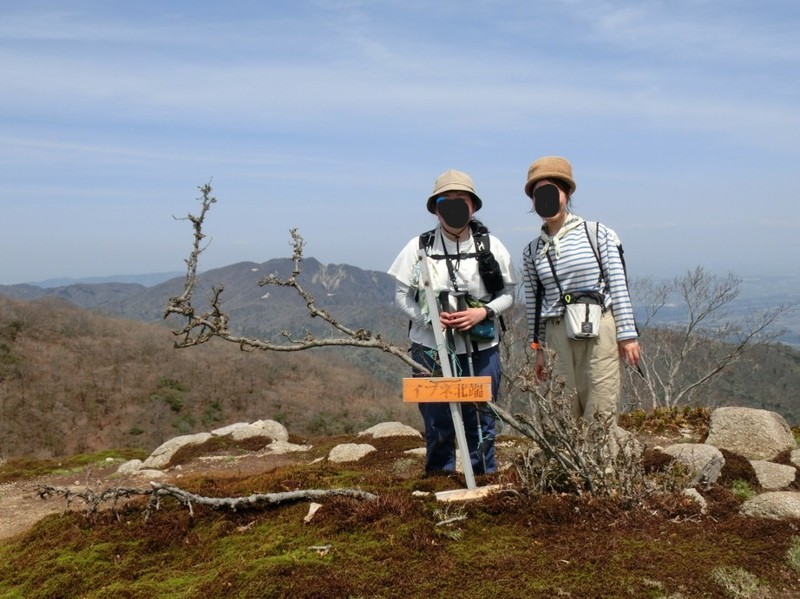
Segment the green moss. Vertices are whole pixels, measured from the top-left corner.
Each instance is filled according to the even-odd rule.
[[[168,497],[146,523],[142,516],[143,503],[121,510],[119,519],[105,511],[89,521],[81,514],[48,516],[25,534],[0,544],[0,597],[84,596],[89,597],[358,597],[413,596],[594,597],[600,588],[606,597],[722,596],[722,588],[714,576],[715,568],[745,568],[763,587],[793,589],[786,573],[800,554],[800,541],[784,523],[740,518],[735,508],[704,518],[685,509],[680,496],[634,510],[612,500],[556,496],[535,499],[513,489],[483,501],[450,505],[412,496],[409,489],[429,484],[441,489],[462,487],[459,477],[424,478],[421,473],[406,479],[394,478],[389,467],[375,463],[337,465],[305,461],[253,476],[183,478],[180,487],[206,495],[225,497],[257,492],[349,486],[378,493],[377,501],[329,498],[311,522],[306,523],[307,502],[233,512],[194,505],[194,515]],[[448,524],[440,524],[455,515],[463,518]]]
[[[795,573],[800,574],[800,537],[794,536],[791,540],[790,546],[786,553],[786,559],[789,566]]]
[[[108,465],[110,461],[125,461],[133,459],[145,459],[148,454],[144,449],[126,449],[122,450],[108,450],[87,454],[82,454],[61,459],[11,458],[0,464],[0,483],[27,479],[48,474],[78,472],[88,467],[100,467]]]
[[[751,498],[755,495],[755,492],[747,481],[741,479],[737,479],[732,482],[731,486],[731,490],[735,496],[744,501],[745,501]]]

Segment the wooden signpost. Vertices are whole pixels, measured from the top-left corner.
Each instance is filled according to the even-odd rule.
[[[487,376],[448,378],[438,377],[420,378],[403,378],[403,397],[405,402],[419,403],[428,402],[487,402],[491,400],[491,377]]]

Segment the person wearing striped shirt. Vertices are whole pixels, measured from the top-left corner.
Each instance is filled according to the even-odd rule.
[[[540,236],[532,241],[523,251],[523,279],[530,346],[536,351],[535,370],[537,378],[543,380],[547,375],[547,353],[554,355],[551,374],[564,380],[566,387],[572,394],[572,413],[575,418],[593,419],[597,413],[616,417],[621,385],[619,358],[635,367],[639,363],[640,351],[619,238],[613,230],[599,223],[588,223],[572,212],[572,195],[576,188],[570,161],[558,156],[547,156],[537,160],[529,167],[525,192],[533,201],[535,210],[543,220]],[[603,313],[597,337],[573,340],[567,334],[564,315],[565,307],[563,296],[567,292],[594,291],[602,295]],[[540,294],[540,312],[537,318],[537,288]]]

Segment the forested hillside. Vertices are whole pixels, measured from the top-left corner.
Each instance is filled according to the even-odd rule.
[[[417,414],[401,400],[400,390],[357,368],[329,349],[294,353],[245,353],[230,344],[210,343],[195,349],[173,350],[174,335],[163,326],[101,316],[51,298],[23,303],[0,296],[0,457],[24,455],[50,457],[111,448],[136,447],[151,450],[176,435],[209,430],[234,422],[273,419],[283,423],[295,434],[333,434],[356,431],[380,421],[395,420],[416,424]]]
[[[198,348],[174,350],[174,337],[161,318],[168,296],[181,293],[182,281],[173,280],[154,287],[109,284],[69,286],[49,295],[36,288],[15,285],[17,293],[39,299],[18,302],[0,294],[0,457],[12,455],[54,456],[115,447],[153,448],[175,435],[208,430],[233,422],[268,418],[283,422],[296,434],[334,434],[351,431],[382,420],[400,420],[416,426],[420,425],[416,409],[401,402],[400,381],[410,370],[396,359],[373,350],[345,348],[286,353],[243,353],[233,345],[215,341]],[[289,288],[257,286],[258,277],[274,272],[286,277],[292,261],[284,259],[261,264],[243,263],[205,273],[194,300],[201,311],[213,284],[224,284],[223,308],[229,312],[231,329],[242,335],[277,339],[285,329],[297,339],[304,335],[307,328],[322,336],[330,333],[318,319],[309,319],[304,302]],[[693,401],[707,406],[736,405],[769,409],[782,414],[792,426],[800,423],[800,350],[774,343],[747,354],[747,358],[726,370],[723,377],[694,395]],[[388,276],[343,265],[326,266],[310,258],[304,262],[303,285],[332,314],[351,327],[370,329],[401,346],[405,344],[405,320],[392,304],[392,286]],[[527,343],[519,305],[506,319],[509,328],[504,340],[518,352]],[[645,354],[650,350],[647,329],[642,340]],[[127,314],[126,320],[102,315],[110,312]],[[173,317],[166,324],[177,328],[182,324]],[[631,407],[630,397],[623,397],[623,406]],[[67,303],[78,302],[92,311]],[[505,368],[515,367],[510,359]]]

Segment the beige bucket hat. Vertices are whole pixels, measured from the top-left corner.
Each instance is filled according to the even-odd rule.
[[[572,167],[569,161],[563,157],[555,156],[548,156],[540,158],[531,164],[528,170],[527,179],[525,186],[525,192],[527,196],[531,197],[532,189],[536,182],[542,179],[558,179],[565,182],[570,187],[570,194],[574,192],[576,188],[576,184],[573,178]]]
[[[475,192],[473,182],[470,176],[461,171],[450,169],[438,176],[434,184],[432,194],[427,201],[427,210],[431,213],[436,214],[435,204],[436,198],[446,191],[464,191],[470,193],[474,199],[474,211],[477,212],[482,206],[482,201]]]

